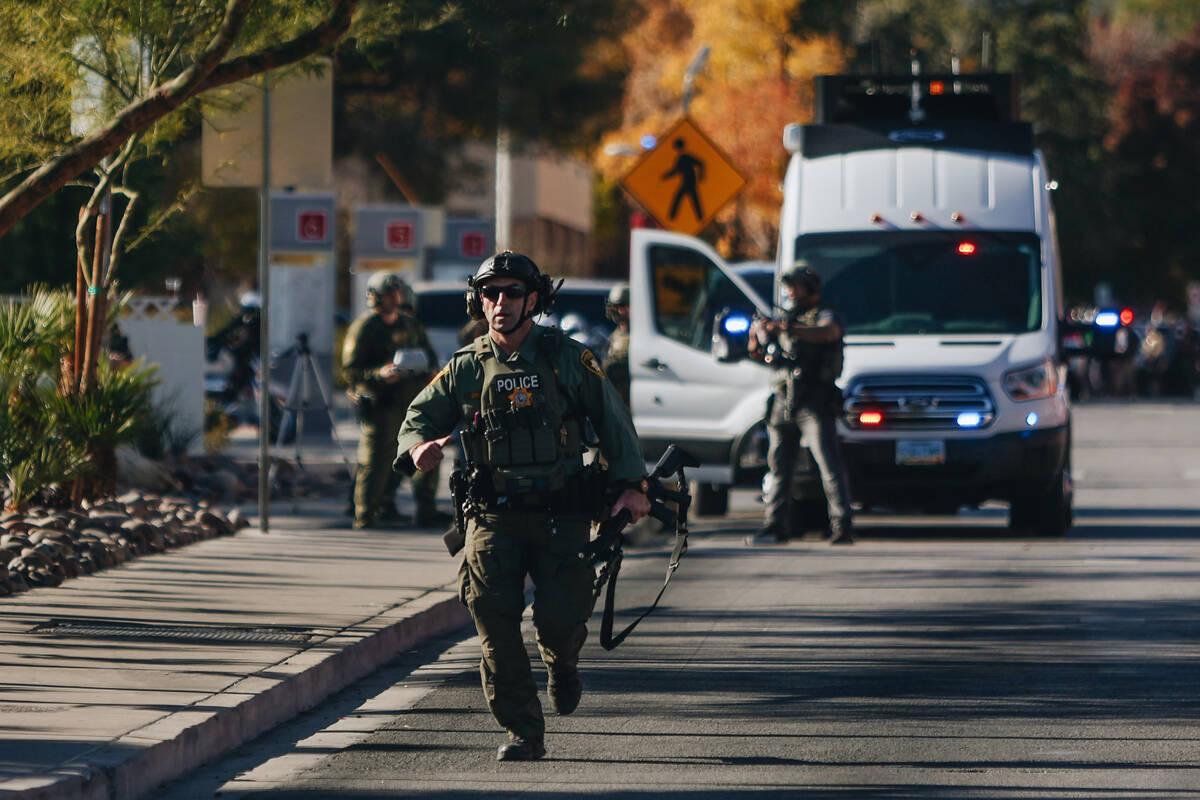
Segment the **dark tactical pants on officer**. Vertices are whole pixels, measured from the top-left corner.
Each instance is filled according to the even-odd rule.
[[[391,504],[401,478],[400,474],[393,471],[397,437],[407,411],[407,404],[391,403],[375,406],[361,424],[361,436],[357,452],[358,468],[354,491],[355,523],[374,523],[381,507]],[[418,518],[431,515],[436,509],[436,495],[439,474],[438,470],[416,473],[413,478],[413,490]]]
[[[461,597],[470,610],[480,636],[482,653],[480,668],[484,696],[497,722],[515,737],[542,739],[545,728],[541,702],[521,632],[521,621],[525,606],[525,579],[528,574],[534,582],[533,619],[541,658],[551,672],[562,673],[575,669],[587,634],[586,623],[593,609],[593,571],[586,559],[579,558],[590,536],[590,519],[576,516],[558,516],[552,520],[545,512],[512,512],[479,514],[469,520],[465,549],[467,553],[460,573]]]
[[[801,445],[807,446],[820,473],[833,535],[850,530],[851,516],[847,476],[836,431],[834,414],[829,410],[829,403],[804,403],[792,414],[783,393],[777,392],[773,399],[767,425],[768,441],[767,465],[774,478],[765,497],[766,528],[783,538],[804,533],[792,530],[793,480]]]

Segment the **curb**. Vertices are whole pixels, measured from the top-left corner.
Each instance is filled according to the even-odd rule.
[[[62,764],[48,774],[11,779],[0,787],[0,797],[15,800],[137,800],[162,785],[251,740],[374,671],[407,648],[470,623],[471,617],[457,597],[457,580],[348,627],[254,675],[244,677],[222,691],[210,695],[188,710],[178,711],[89,751],[85,759]]]

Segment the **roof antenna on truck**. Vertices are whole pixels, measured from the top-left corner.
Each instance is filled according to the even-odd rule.
[[[921,85],[918,79],[920,75],[920,63],[917,57],[917,51],[914,49],[910,51],[912,77],[910,106],[909,117],[911,123],[915,125],[921,122],[925,117],[925,111],[920,107],[921,96]]]

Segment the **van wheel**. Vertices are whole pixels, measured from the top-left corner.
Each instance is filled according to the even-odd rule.
[[[727,485],[697,482],[692,482],[691,491],[693,498],[693,509],[696,514],[702,516],[723,516],[728,512],[729,489]]]
[[[1064,469],[1048,487],[1042,490],[1016,495],[1011,500],[1009,529],[1019,531],[1026,531],[1038,536],[1057,538],[1066,534],[1073,522],[1073,490],[1070,473]]]

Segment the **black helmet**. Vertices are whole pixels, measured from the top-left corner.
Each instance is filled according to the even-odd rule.
[[[809,294],[816,294],[820,292],[822,285],[821,277],[806,259],[800,258],[792,266],[782,272],[780,276],[781,282],[792,284],[801,284]]]
[[[493,277],[499,276],[516,278],[524,283],[531,289],[536,290],[536,281],[541,275],[540,271],[536,264],[527,256],[506,250],[491,257],[482,262],[472,277],[468,278],[468,286],[475,288],[483,281]]]
[[[538,292],[538,302],[532,313],[536,314],[547,312],[552,307],[555,290],[549,277],[542,274],[536,264],[527,256],[506,250],[487,259],[481,263],[474,274],[466,280],[470,289],[466,292],[467,314],[475,319],[483,319],[482,302],[478,291],[484,281],[495,277],[510,277],[521,281],[531,291]]]

